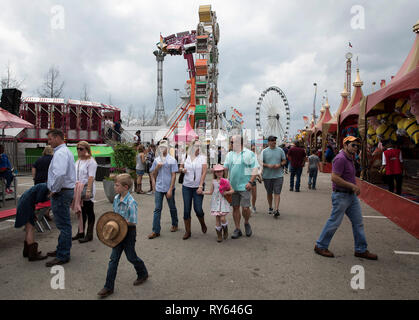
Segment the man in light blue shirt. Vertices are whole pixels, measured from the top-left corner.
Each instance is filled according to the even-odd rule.
[[[161,140],[158,147],[161,154],[155,159],[149,172],[154,176],[155,182],[155,208],[154,212],[152,233],[148,237],[149,239],[153,239],[159,236],[161,228],[160,224],[162,207],[163,201],[163,197],[166,196],[170,211],[172,223],[171,232],[176,232],[178,229],[178,221],[177,210],[175,202],[175,186],[176,174],[178,171],[178,165],[175,159],[168,154],[168,144],[167,140]]]
[[[72,202],[74,194],[74,190],[76,178],[74,160],[74,156],[64,143],[64,135],[62,131],[58,129],[53,129],[47,132],[48,140],[48,144],[54,148],[54,154],[49,167],[47,185],[51,193],[51,207],[57,227],[60,231],[56,251],[47,253],[48,256],[54,257],[54,259],[46,263],[47,268],[56,265],[60,265],[69,262],[70,258],[70,251],[72,243],[72,226],[70,216],[70,206]]]
[[[232,138],[231,144],[234,149],[227,154],[224,164],[224,168],[229,172],[229,180],[234,192],[232,197],[233,217],[236,229],[233,231],[232,239],[236,239],[243,235],[240,229],[240,207],[242,207],[242,214],[245,220],[244,224],[245,228],[246,236],[250,237],[253,232],[249,223],[250,213],[250,191],[252,187],[252,184],[256,178],[257,172],[259,165],[255,155],[252,151],[243,147],[243,136],[237,135]]]
[[[282,149],[276,146],[276,142],[277,138],[274,136],[268,136],[268,147],[264,149],[262,153],[263,165],[263,172],[262,176],[264,181],[265,188],[267,192],[267,198],[269,206],[269,214],[274,213],[275,218],[279,217],[280,213],[279,212],[280,194],[282,190],[283,180],[283,176],[284,172],[283,167],[287,162],[286,158],[285,153]],[[273,193],[275,200],[275,213],[272,207]]]

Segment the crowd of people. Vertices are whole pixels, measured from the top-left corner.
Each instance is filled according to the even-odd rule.
[[[148,272],[144,263],[135,253],[135,245],[138,204],[130,191],[136,181],[135,193],[146,194],[142,187],[142,176],[147,173],[150,179],[150,190],[146,193],[154,196],[153,221],[148,239],[155,239],[161,236],[161,219],[164,197],[167,202],[171,218],[170,233],[179,231],[178,211],[175,196],[177,182],[182,185],[184,240],[190,239],[192,235],[191,224],[193,208],[203,234],[207,233],[203,201],[205,196],[211,196],[210,216],[215,217],[216,242],[228,240],[229,232],[227,217],[231,212],[234,224],[231,240],[244,236],[251,237],[253,232],[250,222],[251,214],[256,212],[255,206],[257,181],[264,184],[267,193],[268,213],[277,219],[280,215],[280,198],[285,176],[289,167],[290,179],[290,191],[299,192],[301,187],[301,175],[306,162],[309,176],[308,189],[316,190],[316,179],[321,163],[314,149],[308,157],[302,144],[298,141],[290,148],[277,146],[277,137],[269,136],[266,148],[257,156],[255,146],[250,149],[245,147],[243,136],[236,135],[231,138],[229,151],[221,165],[219,156],[210,155],[210,162],[208,166],[206,147],[198,139],[189,143],[182,152],[175,153],[166,139],[159,141],[157,146],[137,144],[136,168],[137,178],[134,182],[129,174],[121,174],[116,177],[114,187],[116,194],[113,203],[113,214],[118,214],[127,225],[127,232],[112,248],[105,285],[98,295],[103,298],[113,293],[118,264],[123,250],[137,272],[137,278],[133,285],[139,285],[148,279]],[[25,226],[24,256],[31,261],[43,260],[49,256],[54,259],[46,263],[47,267],[69,263],[72,241],[78,240],[81,244],[92,241],[95,222],[94,209],[96,162],[92,156],[90,145],[82,140],[77,145],[77,162],[65,144],[63,132],[54,128],[47,133],[49,146],[45,148],[43,156],[34,164],[33,175],[35,185],[23,194],[18,204],[15,228]],[[355,183],[355,169],[353,158],[359,148],[359,140],[353,137],[344,139],[344,148],[333,160],[333,174],[332,213],[315,245],[314,252],[326,257],[334,257],[327,247],[346,212],[352,223],[355,242],[355,256],[376,260],[377,256],[368,252],[363,228],[361,211],[358,198],[359,190]],[[43,255],[34,239],[35,204],[51,199],[51,207],[56,225],[60,232],[56,249]],[[72,237],[70,209],[78,216],[78,232]],[[106,231],[106,239],[116,238],[112,224]],[[207,173],[212,175],[210,187],[206,186]],[[398,155],[393,151],[386,160]]]

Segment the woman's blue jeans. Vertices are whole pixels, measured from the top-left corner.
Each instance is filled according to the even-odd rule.
[[[202,208],[202,205],[204,196],[202,195],[198,195],[197,192],[198,188],[192,188],[184,186],[182,186],[182,191],[184,206],[184,220],[190,219],[191,217],[192,203],[193,200],[193,207],[197,217],[202,217],[204,216],[204,212]]]

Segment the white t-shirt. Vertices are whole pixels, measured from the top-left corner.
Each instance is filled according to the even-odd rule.
[[[76,181],[83,182],[81,183],[87,184],[88,182],[88,178],[90,177],[94,177],[94,179],[96,175],[97,165],[96,161],[92,158],[91,159],[85,160],[77,160],[75,164],[76,177]],[[93,200],[95,195],[95,183],[93,179],[92,196],[91,200]]]
[[[184,168],[188,171],[185,173],[183,185],[190,188],[198,188],[199,186],[202,174],[202,166],[207,163],[206,156],[200,154],[192,161],[189,155],[187,157],[185,161],[186,154],[182,156],[182,164],[184,164]]]

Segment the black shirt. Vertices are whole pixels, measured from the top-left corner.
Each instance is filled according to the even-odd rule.
[[[53,157],[52,155],[46,155],[36,160],[36,162],[32,165],[36,170],[36,172],[34,180],[34,184],[45,183],[47,182],[49,165]]]

